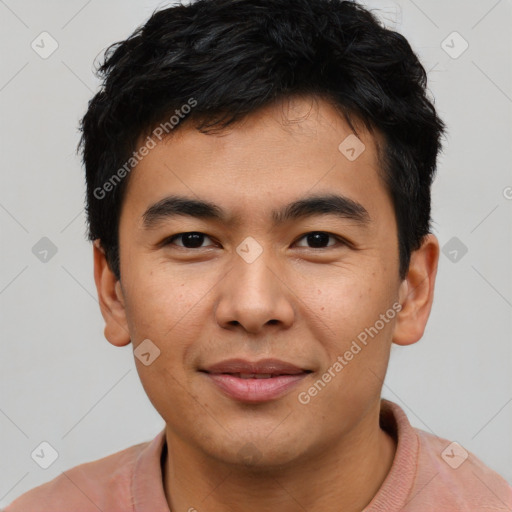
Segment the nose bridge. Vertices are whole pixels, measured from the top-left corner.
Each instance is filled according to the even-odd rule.
[[[268,249],[263,250],[255,257],[254,248],[249,240],[247,247],[242,242],[233,257],[232,268],[220,285],[220,297],[216,312],[218,324],[225,326],[239,324],[249,331],[259,331],[267,322],[273,324],[278,322],[288,326],[293,320],[293,309],[286,291],[286,287],[278,276],[278,272],[272,268],[276,260]]]
[[[234,275],[238,283],[240,291],[244,291],[243,296],[245,297],[262,295],[263,296],[267,295],[267,300],[272,294],[272,289],[276,286],[275,279],[275,275],[269,268],[272,258],[270,258],[270,252],[268,249],[253,261],[247,261],[242,258],[234,258]]]

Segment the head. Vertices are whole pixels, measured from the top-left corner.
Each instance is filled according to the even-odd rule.
[[[201,0],[155,12],[147,23],[126,40],[111,46],[99,71],[104,85],[91,101],[83,119],[81,146],[86,171],[89,238],[95,241],[95,276],[108,341],[119,346],[149,340],[158,357],[147,366],[135,360],[147,394],[173,433],[215,458],[236,461],[247,445],[256,446],[265,463],[292,461],[327,446],[342,431],[349,432],[378,401],[392,342],[407,345],[420,340],[431,308],[439,248],[430,230],[430,191],[444,127],[426,93],[426,73],[404,37],[383,27],[371,13],[353,2],[330,0]],[[204,369],[226,358],[242,358],[254,361],[269,357],[288,361],[308,372],[292,393],[264,403],[246,403],[228,397],[209,381]],[[267,435],[291,411],[286,430]],[[319,429],[317,417],[327,418]]]

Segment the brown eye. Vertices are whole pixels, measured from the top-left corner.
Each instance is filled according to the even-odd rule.
[[[175,235],[168,239],[165,245],[173,244],[182,247],[186,248],[193,249],[204,247],[203,244],[205,240],[210,238],[203,233],[197,232],[187,232]],[[174,241],[181,239],[182,243],[178,243],[174,244]]]
[[[323,232],[312,232],[304,235],[300,240],[305,239],[308,245],[298,245],[302,247],[317,248],[326,248],[330,247],[335,246],[337,241],[342,242],[339,238],[329,233]],[[330,244],[329,243],[329,239],[333,239],[335,242]]]

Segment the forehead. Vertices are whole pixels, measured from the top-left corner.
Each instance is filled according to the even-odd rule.
[[[309,195],[338,193],[363,205],[370,213],[391,207],[379,169],[379,147],[382,143],[378,134],[369,134],[361,125],[357,125],[357,136],[337,110],[325,101],[311,98],[289,98],[262,109],[218,133],[204,134],[186,123],[167,138],[156,144],[131,172],[123,206],[129,203],[130,211],[142,216],[149,206],[157,203],[170,195],[186,196],[222,205],[224,211],[235,217],[247,216],[254,219],[264,216],[271,218],[277,207]]]

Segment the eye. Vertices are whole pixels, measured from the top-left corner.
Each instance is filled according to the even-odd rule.
[[[203,233],[199,232],[187,232],[174,235],[166,240],[165,239],[164,245],[175,245],[188,249],[194,249],[204,247],[208,247],[202,245],[205,239],[212,239]],[[174,241],[179,239],[183,240],[181,244],[175,244]]]
[[[212,239],[204,233],[198,232],[184,232],[172,236],[164,241],[163,245],[175,245],[187,249],[196,249],[209,246],[207,245],[203,245],[205,239]],[[303,235],[299,240],[305,239],[307,245],[297,245],[308,248],[319,249],[332,247],[340,243],[342,244],[346,243],[340,238],[327,232],[315,231]],[[176,240],[181,240],[182,243],[175,243]],[[333,240],[335,243],[329,243],[329,239]]]
[[[312,245],[308,248],[326,248],[335,246],[337,242],[342,244],[345,242],[338,237],[326,232],[317,231],[304,234],[299,240],[305,239],[308,244]],[[335,240],[335,243],[329,245],[329,238]],[[303,245],[301,247],[309,247]]]

